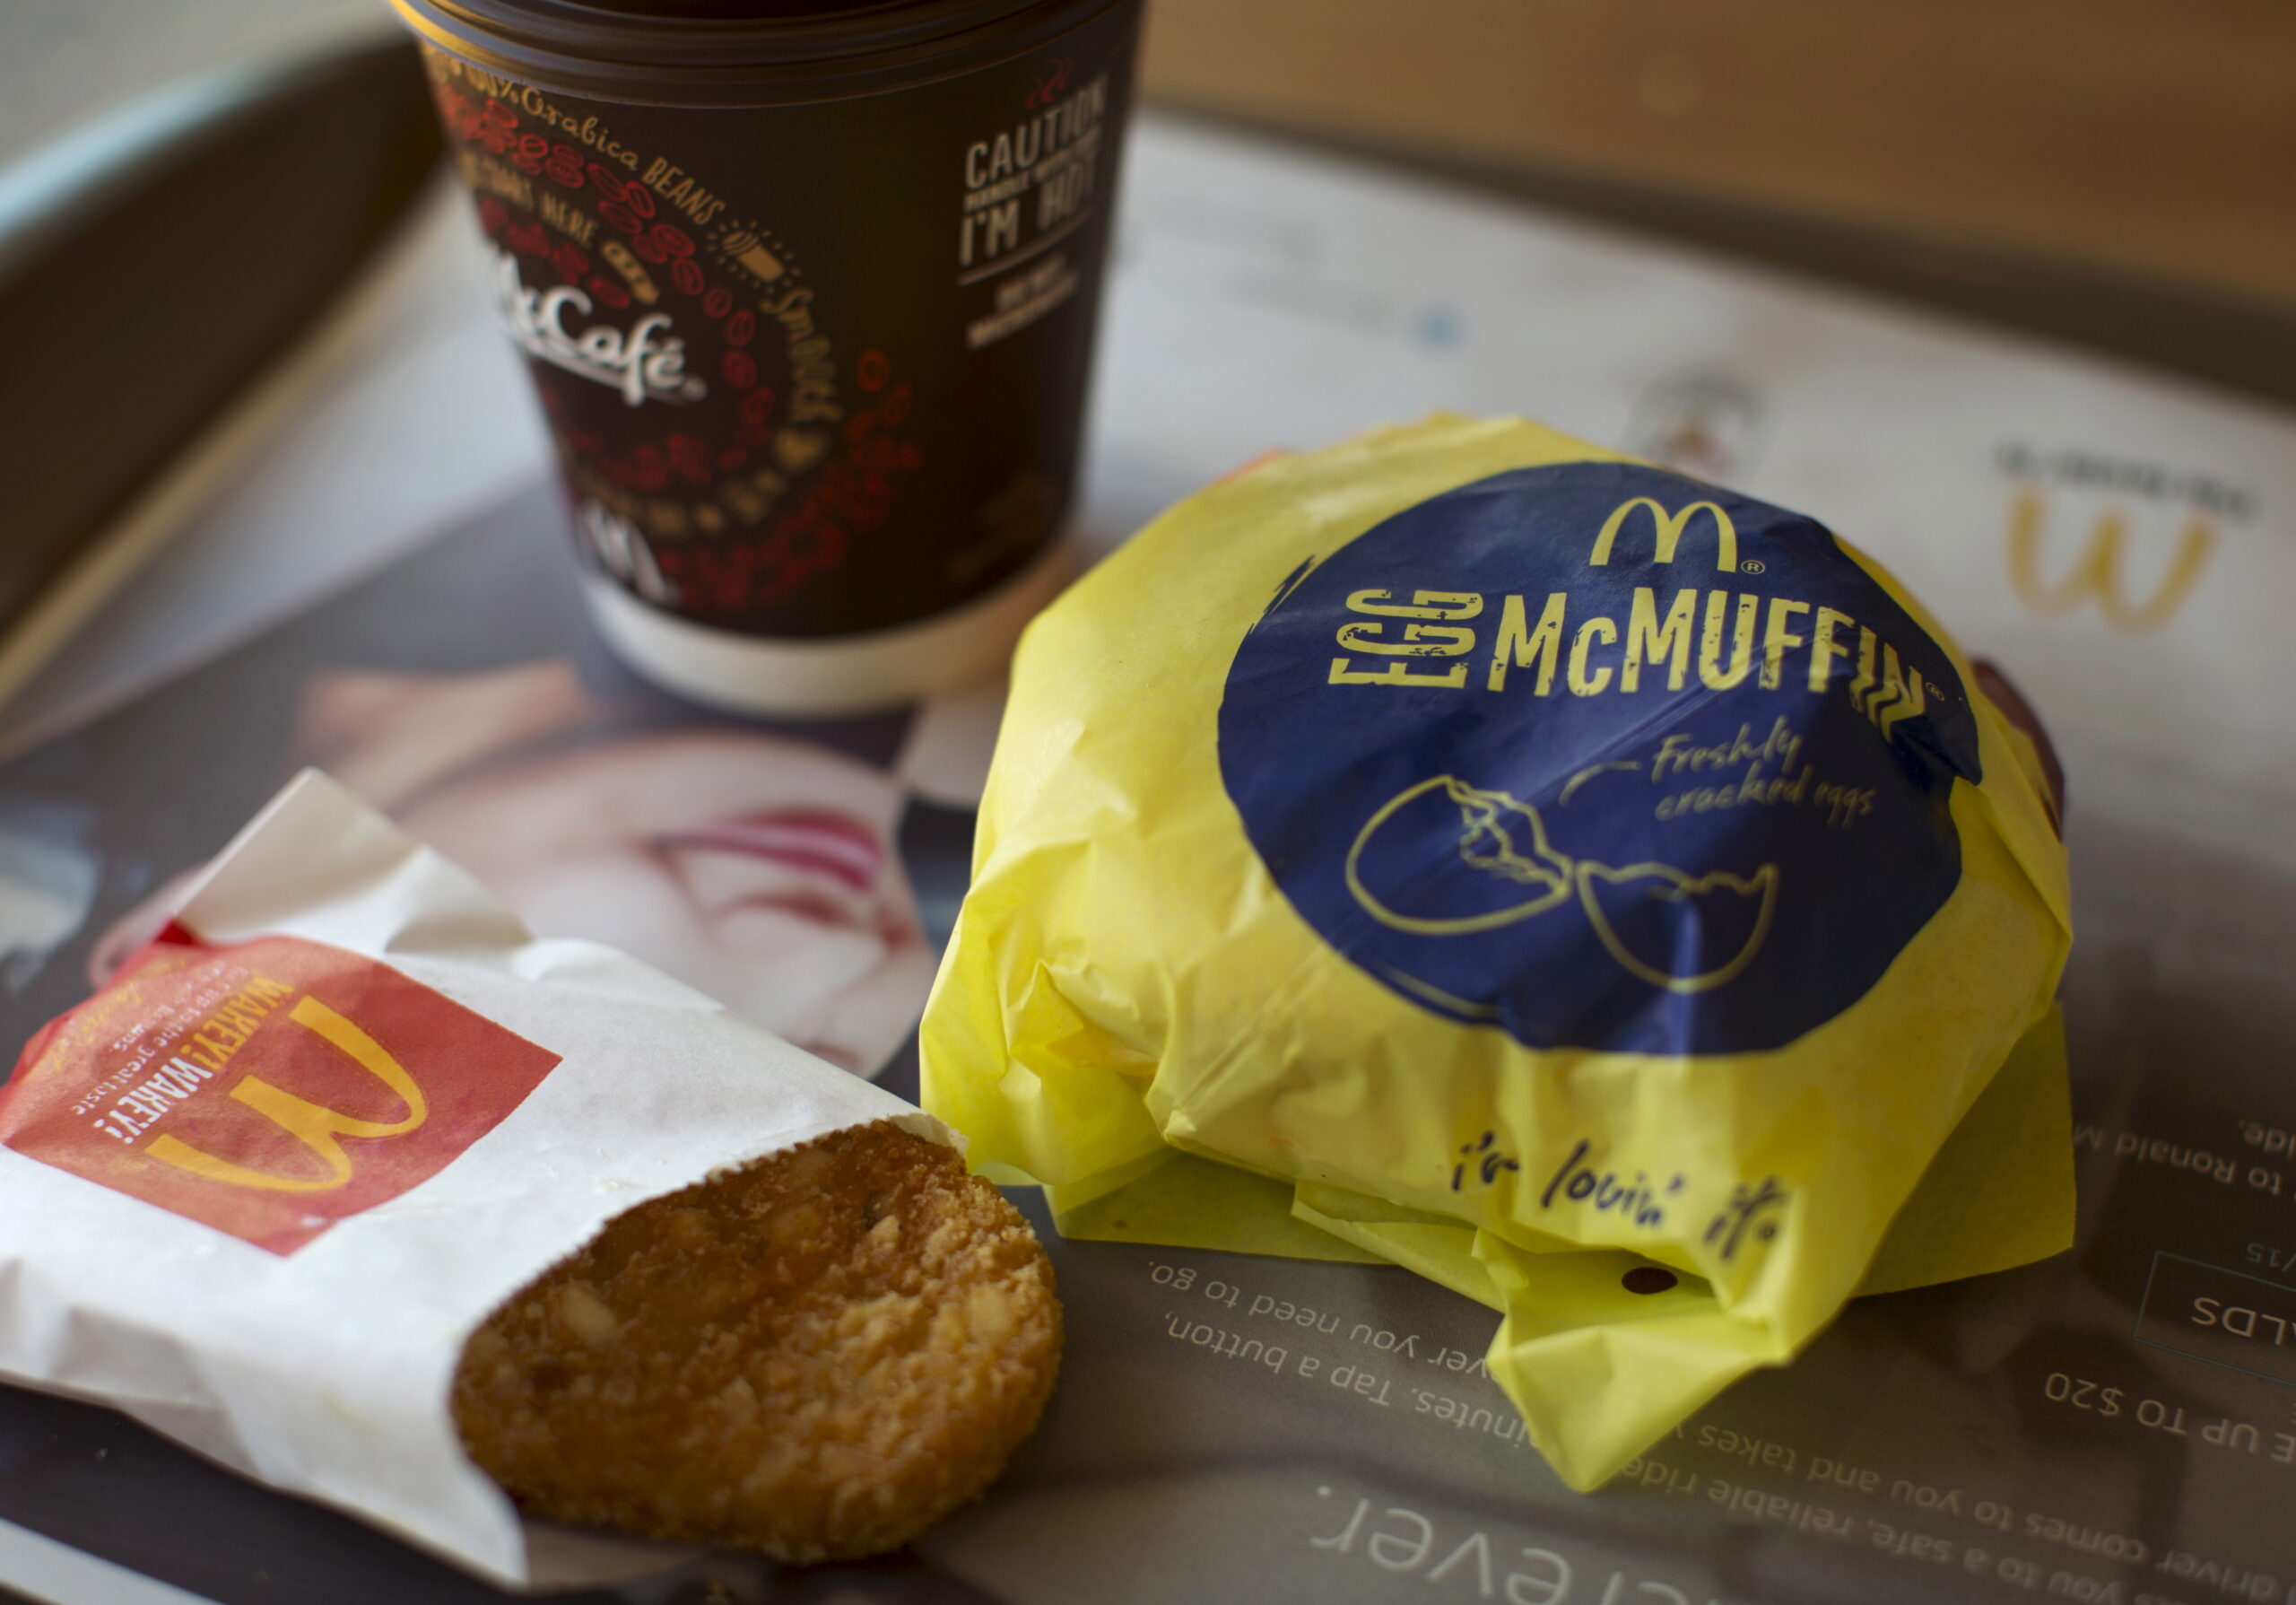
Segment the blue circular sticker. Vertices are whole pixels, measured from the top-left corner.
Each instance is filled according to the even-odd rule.
[[[1954,781],[1982,778],[1970,698],[1946,652],[1813,520],[1655,467],[1578,462],[1513,471],[1455,489],[1392,517],[1292,576],[1236,650],[1218,719],[1222,776],[1256,850],[1292,904],[1322,938],[1396,993],[1440,1016],[1496,1025],[1526,1046],[1669,1054],[1740,1052],[1779,1048],[1858,1001],[1959,884],[1961,850],[1948,803]]]

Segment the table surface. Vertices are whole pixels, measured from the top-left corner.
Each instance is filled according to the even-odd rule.
[[[0,166],[93,118],[184,75],[228,67],[265,55],[316,48],[362,33],[379,33],[389,28],[381,0],[13,0],[0,9]]]

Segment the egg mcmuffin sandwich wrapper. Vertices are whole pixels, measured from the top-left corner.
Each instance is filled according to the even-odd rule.
[[[973,1162],[1042,1182],[1067,1234],[1405,1264],[1504,1312],[1486,1363],[1564,1480],[1591,1488],[1747,1370],[1789,1360],[1853,1295],[2006,1268],[2069,1246],[2073,1202],[2066,1079],[2053,996],[2071,938],[2066,861],[2033,743],[1979,691],[1967,660],[1893,577],[1813,519],[1518,422],[1439,418],[1257,468],[1171,510],[1071,589],[1024,638],[982,810],[971,885],[923,1025],[924,1104],[969,1136]]]
[[[0,1378],[108,1404],[249,1476],[350,1512],[503,1584],[558,1586],[657,1570],[679,1550],[522,1523],[509,1500],[463,1452],[449,1411],[450,1384],[465,1339],[500,1304],[634,1206],[833,1130],[888,1119],[937,1142],[952,1135],[906,1103],[798,1050],[640,962],[587,941],[537,940],[491,892],[325,776],[307,771],[239,834],[165,932],[92,999],[35,1036],[0,1095]]]

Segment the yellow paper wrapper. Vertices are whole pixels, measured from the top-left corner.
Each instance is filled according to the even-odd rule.
[[[1518,422],[1438,419],[1265,467],[1176,507],[1070,591],[1026,636],[981,816],[974,877],[923,1026],[926,1106],[970,1136],[974,1157],[1046,1182],[1065,1231],[1399,1262],[1503,1311],[1490,1367],[1564,1479],[1594,1487],[1739,1374],[1790,1359],[1856,1292],[2001,1268],[2063,1246],[2071,1214],[2061,1045],[2050,1005],[2071,933],[2065,866],[2031,745],[1981,693],[1956,647],[1883,569],[1811,519]]]

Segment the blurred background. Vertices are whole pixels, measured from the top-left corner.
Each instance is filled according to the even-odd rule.
[[[1350,149],[2172,365],[2275,395],[2296,395],[2296,208],[2288,205],[2287,175],[2296,165],[2296,9],[2273,0],[1865,0],[1853,7],[1804,0],[1152,0],[1144,83],[1152,102]],[[381,0],[7,0],[0,7],[0,161],[179,74],[388,28]]]

